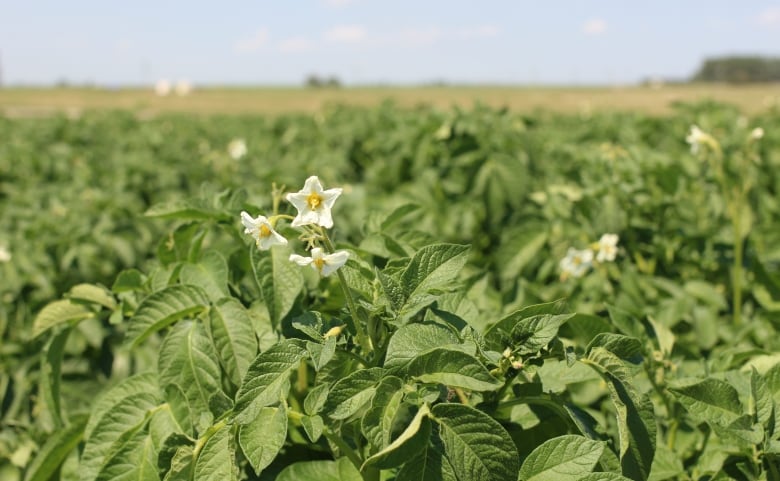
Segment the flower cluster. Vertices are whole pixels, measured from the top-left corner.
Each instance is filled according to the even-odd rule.
[[[331,210],[336,200],[342,194],[342,188],[324,190],[317,176],[310,176],[305,182],[303,189],[296,193],[288,193],[284,198],[298,210],[295,217],[280,215],[274,215],[269,218],[261,215],[254,218],[246,212],[241,212],[241,220],[245,228],[244,232],[253,237],[259,250],[269,250],[273,245],[287,245],[287,240],[275,230],[275,225],[279,218],[292,218],[292,227],[304,227],[327,239],[322,228],[332,228],[333,222]],[[291,254],[288,260],[302,266],[310,265],[323,276],[328,276],[345,264],[349,256],[348,251],[338,251],[327,254],[321,247],[313,247],[310,252],[311,256],[307,257],[296,254]]]
[[[583,276],[593,267],[595,263],[599,264],[614,261],[617,255],[617,246],[619,239],[617,234],[606,233],[601,236],[601,238],[586,249],[581,249],[569,248],[565,257],[560,261],[559,265],[561,272],[561,279],[565,280],[571,277],[578,278]]]

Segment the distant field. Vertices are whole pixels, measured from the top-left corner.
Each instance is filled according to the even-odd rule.
[[[761,111],[773,105],[780,105],[780,85],[739,86],[719,85],[675,85],[659,87],[502,87],[377,87],[330,89],[278,88],[267,87],[249,88],[207,88],[196,90],[187,97],[157,97],[151,89],[128,89],[114,90],[75,88],[0,88],[0,111],[5,115],[17,117],[47,115],[58,112],[74,114],[86,109],[134,109],[149,115],[164,112],[178,112],[202,114],[219,113],[250,113],[273,114],[292,112],[313,112],[333,103],[369,106],[391,99],[401,106],[408,107],[423,104],[444,108],[454,106],[468,107],[477,102],[496,107],[506,107],[520,112],[541,108],[565,112],[616,110],[636,110],[652,114],[666,114],[674,102],[710,99],[736,104],[746,113]]]

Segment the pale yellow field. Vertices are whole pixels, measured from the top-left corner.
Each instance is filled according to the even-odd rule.
[[[635,110],[651,114],[668,113],[673,102],[711,99],[736,104],[745,113],[754,113],[780,104],[780,84],[749,86],[709,85],[671,85],[658,88],[632,86],[582,88],[477,86],[473,87],[385,87],[326,89],[284,88],[218,88],[196,89],[191,95],[184,97],[157,97],[151,89],[133,89],[111,90],[76,88],[0,88],[0,113],[12,117],[46,115],[58,112],[74,114],[90,109],[133,109],[146,116],[164,112],[177,112],[203,114],[218,113],[247,113],[276,114],[290,112],[314,112],[330,104],[342,103],[351,105],[372,106],[390,98],[400,106],[410,107],[422,104],[443,108],[454,106],[471,107],[476,101],[494,107],[507,107],[515,111],[529,111],[539,108],[565,112],[579,112],[613,110]]]

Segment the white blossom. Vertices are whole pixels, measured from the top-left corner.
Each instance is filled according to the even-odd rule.
[[[617,234],[603,234],[598,242],[598,251],[596,255],[596,261],[602,263],[608,261],[614,261],[617,253],[617,245],[619,238]]]
[[[697,125],[692,125],[689,133],[686,137],[686,142],[691,145],[691,154],[697,154],[701,145],[706,142],[708,135],[701,130]]]
[[[0,245],[0,263],[2,263],[9,262],[12,258],[11,254],[7,247],[3,245]]]
[[[582,277],[592,265],[594,254],[592,250],[590,249],[579,250],[574,248],[569,248],[566,256],[560,262],[560,268],[562,272],[562,278],[575,277]]]
[[[244,139],[240,138],[236,138],[231,141],[228,145],[227,149],[230,156],[232,158],[235,160],[239,160],[247,154],[248,149]]]
[[[265,216],[260,215],[253,219],[246,211],[241,211],[241,221],[245,228],[245,233],[251,235],[256,242],[257,246],[260,250],[267,250],[274,245],[287,245],[287,240],[276,231]]]
[[[752,130],[750,135],[753,140],[758,140],[764,137],[764,129],[760,127],[757,127]]]
[[[311,265],[316,270],[323,276],[327,277],[345,264],[350,254],[346,251],[339,251],[326,255],[322,248],[316,247],[311,250],[311,257],[305,257],[295,254],[290,255],[289,260],[301,266]]]
[[[305,182],[303,189],[296,193],[290,193],[286,195],[286,200],[291,203],[299,212],[292,222],[292,226],[296,227],[311,224],[316,224],[326,228],[332,227],[333,223],[331,211],[332,207],[336,200],[342,192],[342,188],[335,188],[324,190],[317,176],[310,176]]]

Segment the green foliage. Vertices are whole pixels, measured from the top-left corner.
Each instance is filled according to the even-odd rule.
[[[680,107],[677,116],[658,119],[629,114],[599,114],[584,120],[542,112],[526,115],[477,107],[470,111],[399,110],[390,104],[374,110],[331,108],[318,117],[192,119],[165,117],[142,121],[126,114],[28,120],[0,119],[0,156],[25,161],[0,163],[1,243],[8,242],[13,260],[1,263],[0,348],[0,474],[14,480],[204,479],[380,481],[545,480],[778,479],[780,376],[777,306],[780,300],[778,116],[743,119],[733,109],[709,104]],[[312,173],[343,192],[331,209],[335,227],[291,226],[295,211],[283,198]],[[569,248],[594,249],[602,233],[620,234],[615,260],[595,260],[581,276],[562,276],[561,263]],[[288,243],[267,249],[243,232],[239,212],[265,216]],[[289,259],[314,247],[347,253],[349,259],[329,276]],[[706,130],[720,149],[691,154],[683,139],[692,122]],[[241,161],[230,159],[223,147],[233,136],[246,136],[251,152]],[[767,131],[761,139],[750,128],[761,125]]]

